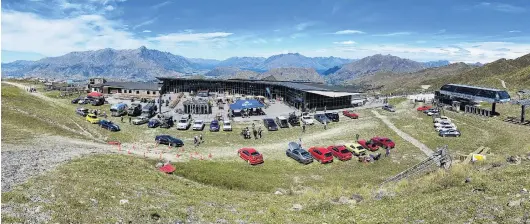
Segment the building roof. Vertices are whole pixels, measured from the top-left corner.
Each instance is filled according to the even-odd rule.
[[[332,98],[339,97],[347,96],[356,95],[360,93],[341,92],[323,91],[306,91],[310,93],[326,96],[329,97],[334,97]]]
[[[259,83],[277,85],[299,90],[306,91],[340,92],[357,93],[362,92],[357,88],[350,86],[329,85],[322,83],[307,82],[287,81],[260,80],[238,79],[230,79],[226,80],[214,79],[192,79],[169,77],[157,77],[157,79],[162,80],[180,80],[195,81],[218,82],[236,82]]]
[[[91,85],[94,87],[101,87],[106,86],[119,88],[135,90],[147,90],[158,91],[159,89],[159,84],[154,82],[106,82],[104,83]]]

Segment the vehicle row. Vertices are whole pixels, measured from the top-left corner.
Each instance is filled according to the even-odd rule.
[[[451,121],[451,119],[445,116],[441,116],[439,117],[438,117],[433,120],[434,124],[433,126],[436,132],[438,132],[438,135],[442,137],[459,137],[462,135],[461,134],[456,125],[456,124]]]

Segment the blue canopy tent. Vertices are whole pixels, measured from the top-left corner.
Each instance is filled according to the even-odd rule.
[[[257,100],[253,99],[249,99],[251,100],[239,100],[235,102],[236,103],[230,105],[230,109],[234,111],[236,111],[245,109],[260,108],[265,106]]]

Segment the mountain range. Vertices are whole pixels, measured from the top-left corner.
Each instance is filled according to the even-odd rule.
[[[177,76],[202,75],[223,78],[261,78],[272,75],[279,80],[302,80],[323,81],[322,77],[326,75],[326,80],[332,83],[338,83],[349,80],[360,75],[372,74],[380,71],[401,72],[412,72],[431,67],[445,65],[449,61],[418,62],[389,55],[375,55],[358,60],[333,57],[307,57],[298,53],[279,54],[267,58],[261,57],[234,57],[222,60],[195,58],[188,58],[166,52],[141,47],[137,49],[125,50],[104,49],[92,51],[72,52],[61,56],[44,58],[37,61],[17,61],[9,63],[2,63],[2,75],[18,77],[41,77],[61,79],[85,79],[93,77],[103,77],[114,80],[152,80],[159,76]]]

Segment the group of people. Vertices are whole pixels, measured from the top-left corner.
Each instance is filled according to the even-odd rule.
[[[26,91],[31,92],[29,93],[37,92],[36,88],[32,87],[28,87],[27,89],[26,87]]]
[[[369,163],[371,162],[375,162],[375,161],[380,159],[381,155],[381,153],[374,154],[372,154],[362,155],[358,157],[359,162]]]
[[[204,142],[203,139],[203,135],[201,134],[198,136],[194,136],[194,146],[196,147],[200,145],[200,144]]]
[[[242,136],[243,135],[245,139],[251,139],[251,133],[253,134],[254,138],[255,139],[262,138],[262,131],[261,126],[256,129],[255,125],[256,124],[252,123],[252,133],[249,128],[250,127],[246,127],[242,132]]]
[[[90,110],[90,114],[91,113],[97,116],[101,116],[105,118],[107,118],[107,115],[105,111],[101,112],[101,110],[99,109],[92,109],[94,110]]]

